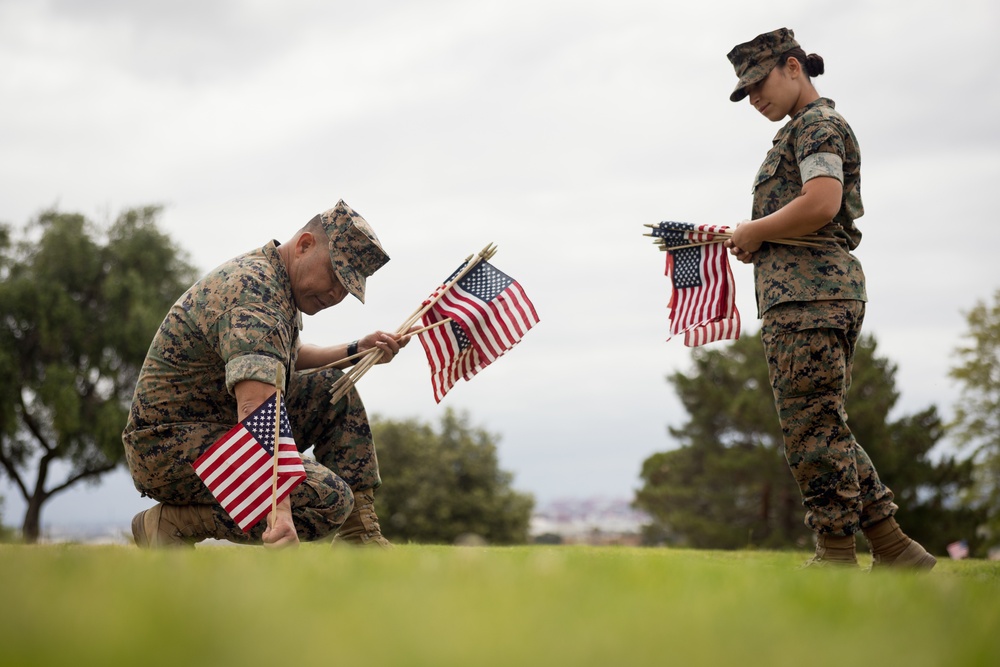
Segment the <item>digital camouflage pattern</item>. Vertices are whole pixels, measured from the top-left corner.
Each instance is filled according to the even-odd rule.
[[[896,513],[892,491],[883,484],[866,452],[856,441],[847,423],[848,417],[844,405],[850,384],[854,353],[864,316],[865,304],[860,300],[781,304],[769,310],[763,317],[761,334],[768,363],[770,379],[783,435],[786,459],[800,489],[806,510],[805,524],[821,534],[850,535]]]
[[[730,101],[737,102],[747,97],[746,87],[763,80],[773,70],[780,56],[791,49],[799,47],[792,30],[785,28],[759,35],[750,41],[737,45],[726,55],[740,80],[730,97]]]
[[[350,293],[364,303],[366,279],[390,260],[368,222],[341,199],[335,207],[318,216],[329,238],[331,259],[343,283]]]
[[[861,234],[853,222],[864,214],[860,191],[860,151],[854,133],[830,100],[821,97],[797,112],[774,137],[773,145],[755,179],[752,217],[756,220],[782,208],[801,194],[804,181],[820,176],[836,177],[844,185],[841,206],[833,220],[817,232],[831,239],[820,249],[765,243],[753,258],[759,317],[776,408],[782,429],[786,459],[800,490],[806,510],[805,524],[820,534],[850,535],[896,513],[892,492],[880,481],[877,471],[848,426],[845,404],[855,349],[863,321],[866,299],[865,278],[860,262],[850,253],[861,242]]]
[[[301,540],[318,539],[335,531],[353,508],[352,489],[376,488],[381,482],[366,410],[353,388],[336,406],[329,405],[329,385],[343,374],[333,369],[310,375],[287,372],[295,366],[302,317],[292,298],[290,279],[274,240],[263,247],[229,261],[196,283],[173,305],[153,339],[138,380],[123,438],[126,457],[136,488],[144,495],[168,504],[204,504],[213,506],[220,539],[259,543],[265,523],[258,524],[249,535],[244,534],[218,504],[193,469],[192,462],[239,421],[233,389],[239,381],[254,380],[272,385],[279,367],[284,372],[284,396],[299,451],[314,447],[315,460],[303,457],[308,479],[291,493],[292,514]]]
[[[822,249],[766,243],[753,256],[756,292],[759,316],[778,303],[832,299],[867,300],[862,264],[849,252],[859,245],[862,235],[853,222],[864,214],[860,191],[860,151],[854,133],[829,99],[821,98],[802,109],[778,132],[754,182],[752,219],[758,219],[782,208],[801,194],[803,185],[802,164],[811,178],[822,175],[838,178],[843,184],[842,206],[833,220],[816,232],[831,239]]]

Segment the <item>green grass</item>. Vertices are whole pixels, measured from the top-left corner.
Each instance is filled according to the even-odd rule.
[[[192,551],[152,552],[121,546],[0,546],[0,665],[365,665],[506,665],[684,665],[923,666],[1000,665],[1000,562],[942,561],[931,574],[845,572],[831,569],[798,570],[806,554],[583,547],[464,548],[405,545],[388,552],[303,545],[299,550],[274,553],[254,548],[203,547]]]

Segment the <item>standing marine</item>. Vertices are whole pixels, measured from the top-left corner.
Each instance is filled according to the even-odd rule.
[[[753,264],[761,334],[787,459],[806,508],[805,523],[816,533],[816,553],[810,563],[856,565],[855,536],[861,530],[871,547],[874,567],[932,568],[937,560],[901,530],[894,517],[898,509],[892,491],[884,484],[870,458],[851,432],[845,407],[855,348],[859,339],[867,301],[865,278],[860,262],[852,253],[862,239],[854,221],[863,215],[860,182],[860,155],[857,138],[832,101],[818,94],[810,78],[824,73],[824,60],[816,54],[806,54],[788,28],[780,28],[738,45],[727,54],[739,80],[729,99],[734,102],[746,99],[761,115],[774,122],[786,119],[754,180],[752,218],[738,224],[726,246],[738,260]],[[814,233],[827,239],[822,248],[800,247],[770,242],[775,239],[805,236]]]

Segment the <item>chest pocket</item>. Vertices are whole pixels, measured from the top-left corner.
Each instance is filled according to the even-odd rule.
[[[781,152],[776,145],[769,152],[765,160],[759,170],[754,181],[752,191],[755,192],[764,184],[775,177],[781,161]]]

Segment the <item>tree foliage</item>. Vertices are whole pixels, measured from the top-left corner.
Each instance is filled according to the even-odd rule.
[[[958,444],[971,452],[977,463],[975,488],[969,496],[970,502],[988,513],[984,526],[986,537],[994,543],[1000,540],[1000,289],[994,293],[992,305],[981,301],[967,314],[968,331],[964,337],[965,343],[957,348],[956,353],[959,361],[949,374],[961,384],[960,402],[956,405],[953,432]]]
[[[739,548],[749,545],[778,548],[806,545],[813,536],[803,523],[801,496],[784,459],[782,437],[775,409],[760,337],[747,336],[725,347],[695,349],[693,371],[673,373],[669,378],[690,418],[685,425],[668,430],[681,447],[652,455],[644,462],[635,505],[654,516],[654,523],[647,528],[646,541],[664,541],[704,548]],[[974,512],[954,506],[958,492],[970,484],[972,464],[945,457],[931,461],[929,454],[944,432],[935,407],[892,421],[888,416],[898,400],[894,364],[876,354],[875,339],[865,335],[858,344],[847,406],[853,433],[872,458],[884,482],[894,490],[905,530],[939,552],[957,536],[964,536],[976,520]]]
[[[7,381],[0,385],[0,467],[28,504],[21,531],[26,541],[38,539],[41,508],[52,496],[82,481],[94,481],[123,461],[121,435],[128,406],[148,344],[167,309],[194,278],[193,268],[156,225],[158,206],[126,210],[104,231],[80,215],[47,211],[26,226],[16,240],[12,229],[0,224],[0,372]]]
[[[462,536],[475,535],[493,544],[516,544],[527,542],[533,497],[511,490],[512,475],[499,469],[496,447],[497,437],[470,425],[467,415],[457,415],[449,408],[442,417],[438,429],[412,419],[400,421],[375,417],[372,424],[381,468],[388,480],[376,493],[376,506],[383,532],[390,540],[429,543],[453,543]]]

